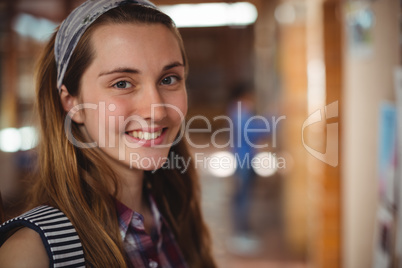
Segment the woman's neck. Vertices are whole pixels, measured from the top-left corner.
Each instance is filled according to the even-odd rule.
[[[120,188],[118,192],[117,199],[126,206],[134,211],[139,212],[137,213],[142,213],[147,205],[144,201],[143,194],[144,171],[136,169],[130,169],[128,170],[120,170],[119,174],[116,174],[118,177],[119,186]]]
[[[130,168],[123,163],[115,160],[115,159],[106,158],[108,162],[116,177],[118,189],[116,199],[127,207],[134,211],[143,215],[145,219],[145,227],[146,231],[149,231],[153,221],[148,199],[148,197],[143,195],[144,183],[144,172],[145,171],[133,168]]]
[[[141,214],[144,218],[144,226],[145,230],[149,235],[154,224],[154,222],[148,198],[148,196],[144,196],[143,191],[144,175],[144,171],[135,169],[127,174],[123,175],[119,175],[118,180],[119,178],[120,187],[117,198],[119,201],[132,210],[136,212]]]

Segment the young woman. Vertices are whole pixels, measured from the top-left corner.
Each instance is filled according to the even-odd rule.
[[[49,42],[39,62],[37,77],[37,104],[41,125],[41,142],[39,147],[37,180],[31,192],[31,205],[34,209],[0,226],[0,263],[2,267],[185,267],[215,267],[210,248],[210,237],[201,215],[199,187],[194,168],[180,170],[171,164],[166,165],[170,155],[187,159],[190,157],[180,133],[182,123],[187,110],[187,99],[185,81],[188,68],[182,40],[171,19],[146,0],[134,1],[89,0],[72,12]]]

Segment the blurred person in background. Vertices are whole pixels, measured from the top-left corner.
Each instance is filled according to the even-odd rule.
[[[252,86],[247,83],[238,83],[232,89],[231,102],[228,112],[233,124],[233,151],[236,161],[235,184],[232,202],[232,209],[233,235],[227,242],[228,251],[240,255],[252,255],[257,254],[260,250],[260,243],[253,231],[250,220],[250,214],[252,202],[252,191],[256,178],[256,174],[250,163],[257,152],[255,146],[261,138],[267,137],[268,133],[251,131],[257,129],[263,129],[267,127],[260,118],[256,117],[255,110],[255,95]]]
[[[41,137],[35,185],[30,191],[28,212],[5,223],[0,227],[0,263],[2,267],[155,267],[175,268],[186,267],[202,268],[215,267],[211,252],[210,238],[200,210],[200,192],[194,166],[183,172],[176,167],[163,167],[169,153],[188,160],[189,154],[183,140],[177,139],[187,108],[187,96],[185,82],[188,67],[181,37],[171,19],[146,0],[130,1],[99,0],[86,2],[72,12],[62,24],[46,46],[38,65],[37,82],[37,105],[41,126]]]

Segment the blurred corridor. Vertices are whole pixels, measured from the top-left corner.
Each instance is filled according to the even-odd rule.
[[[259,250],[253,253],[240,251],[236,252],[231,250],[230,239],[233,234],[233,224],[231,221],[232,216],[230,209],[233,197],[235,181],[233,176],[225,177],[217,177],[211,174],[210,170],[202,165],[198,165],[203,193],[202,197],[204,213],[207,221],[210,226],[214,244],[214,251],[219,267],[236,267],[274,268],[278,267],[295,268],[307,267],[306,261],[304,256],[298,256],[291,252],[286,244],[285,239],[282,206],[282,190],[283,184],[281,175],[275,175],[268,178],[258,178],[252,193],[251,224],[261,243]],[[203,153],[207,157],[213,157],[217,150],[198,151],[194,149],[194,153]]]
[[[214,253],[221,268],[238,268],[313,267],[336,268],[401,267],[402,247],[402,189],[400,165],[397,159],[402,159],[402,149],[397,141],[400,119],[395,119],[402,109],[402,75],[394,70],[402,65],[402,2],[395,0],[271,0],[225,1],[154,0],[153,2],[172,16],[181,31],[188,56],[190,69],[187,84],[189,109],[186,122],[191,132],[187,138],[195,160],[197,154],[206,159],[231,157],[229,122],[223,117],[228,116],[234,85],[245,83],[252,88],[255,113],[268,121],[263,137],[258,142],[262,147],[256,151],[269,160],[269,168],[260,168],[251,190],[250,226],[259,244],[253,252],[234,249],[233,239],[232,202],[236,185],[236,175],[231,161],[224,169],[214,168],[202,161],[196,162],[202,188],[203,210],[214,240]],[[34,72],[35,62],[46,40],[70,10],[80,4],[83,0],[0,0],[0,192],[9,217],[20,210],[22,197],[28,188],[35,144],[34,85]],[[209,4],[219,2],[222,6],[202,6],[194,4]],[[224,153],[225,157],[218,158],[219,153]]]

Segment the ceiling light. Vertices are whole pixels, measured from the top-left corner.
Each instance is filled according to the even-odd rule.
[[[192,4],[184,4],[160,6],[159,7],[162,11],[170,16],[175,22],[177,27],[207,27],[230,26],[244,26],[252,24],[256,21],[258,13],[256,8],[253,4],[246,2],[239,2],[237,3],[214,3]]]

